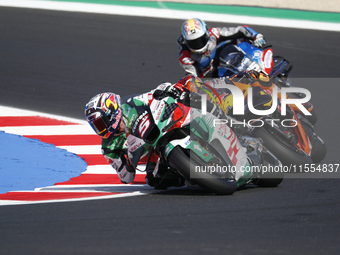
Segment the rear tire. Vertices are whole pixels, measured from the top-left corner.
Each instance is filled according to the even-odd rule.
[[[264,173],[266,174],[261,174],[261,177],[255,181],[253,183],[259,186],[260,187],[275,187],[279,185],[283,180],[283,177],[279,178],[280,177],[276,176],[271,173]],[[272,174],[272,176],[270,175]]]
[[[168,157],[169,164],[174,168],[187,179],[191,180],[202,188],[215,193],[219,195],[232,195],[236,191],[237,187],[237,183],[234,179],[229,177],[228,173],[223,175],[216,173],[211,173],[203,172],[195,173],[195,176],[199,174],[199,178],[191,178],[191,173],[189,172],[194,171],[196,166],[210,166],[210,164],[202,160],[197,156],[196,158],[194,155],[190,158],[190,151],[177,146],[170,153]]]
[[[261,187],[275,187],[277,186],[283,181],[284,177],[284,173],[281,168],[279,163],[275,156],[272,155],[272,153],[264,149],[262,154],[264,165],[268,167],[272,166],[273,171],[261,172],[256,180],[253,181],[253,183]],[[275,170],[279,170],[280,171],[275,171]]]

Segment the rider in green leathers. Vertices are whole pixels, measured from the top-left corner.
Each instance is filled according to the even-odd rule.
[[[169,96],[188,106],[201,109],[201,95],[190,91],[189,82],[199,83],[204,82],[197,77],[191,76],[186,76],[174,84],[168,83],[162,83],[155,90],[136,96],[126,98],[121,100],[120,96],[110,92],[99,94],[95,96],[86,104],[85,111],[85,115],[88,122],[96,133],[102,138],[102,153],[110,165],[116,170],[119,177],[123,183],[130,183],[134,181],[136,171],[135,167],[139,159],[146,156],[147,152],[142,155],[134,155],[132,154],[146,142],[142,139],[147,136],[153,130],[148,128],[150,125],[150,120],[149,116],[151,115],[149,104],[149,100],[157,100]],[[146,170],[146,182],[151,186],[162,189],[172,186],[184,186],[184,178],[174,171],[168,171],[168,165],[162,163],[155,153]],[[221,108],[208,101],[208,111],[217,117],[226,117]]]
[[[88,122],[96,133],[102,138],[102,153],[112,167],[116,170],[119,177],[123,183],[129,183],[133,182],[136,172],[134,159],[131,154],[144,143],[143,138],[148,127],[149,101],[152,94],[155,98],[160,97],[171,96],[175,98],[180,98],[189,92],[178,86],[168,83],[163,83],[151,92],[121,100],[120,96],[110,92],[96,95],[86,104],[85,111],[85,115]],[[146,172],[146,182],[151,186],[161,189],[171,186],[184,186],[184,179],[180,176],[167,174],[166,178],[152,175],[156,164],[159,169],[164,168],[158,157],[153,157]]]

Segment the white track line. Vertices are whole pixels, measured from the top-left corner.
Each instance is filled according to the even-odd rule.
[[[160,18],[186,20],[193,17],[199,17],[204,20],[209,21],[227,23],[236,23],[254,25],[296,28],[317,30],[334,31],[340,32],[340,23],[321,22],[313,21],[286,19],[259,17],[241,16],[237,15],[223,14],[209,13],[193,11],[186,11],[166,9],[161,9],[141,7],[136,7],[112,5],[86,3],[64,2],[26,0],[0,0],[0,6],[30,8],[62,11],[81,12],[89,13],[108,14],[130,16],[136,16]]]

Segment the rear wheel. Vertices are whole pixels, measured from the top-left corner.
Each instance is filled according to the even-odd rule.
[[[231,195],[236,191],[237,187],[237,183],[235,180],[228,172],[224,173],[211,173],[202,171],[198,172],[196,171],[196,167],[201,167],[205,168],[213,166],[212,164],[203,160],[195,154],[193,153],[190,154],[190,150],[183,149],[182,147],[176,146],[171,152],[168,157],[169,164],[174,168],[187,179],[189,179],[202,188],[215,193],[219,195]],[[192,178],[193,172],[194,174],[194,178]]]
[[[284,173],[280,167],[280,165],[276,158],[271,153],[266,150],[264,150],[262,154],[264,165],[268,167],[268,168],[271,166],[273,170],[259,173],[258,177],[257,179],[253,181],[253,183],[261,187],[275,187],[277,186],[283,181],[284,177]]]
[[[279,178],[276,176],[268,176],[269,174],[273,174],[271,173],[265,173],[265,174],[255,181],[253,181],[253,183],[261,187],[275,187],[279,185],[282,182],[283,178],[284,177]]]

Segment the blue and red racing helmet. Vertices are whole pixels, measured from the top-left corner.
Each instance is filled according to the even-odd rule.
[[[206,23],[200,19],[196,18],[192,18],[194,19],[189,19],[188,21],[184,22],[181,29],[182,35],[186,43],[186,44],[192,52],[200,53],[204,53],[205,52],[209,42],[210,38]]]
[[[102,137],[106,139],[114,135],[119,127],[122,117],[122,111],[121,107],[120,96],[113,93],[102,93],[95,96],[86,104],[85,111],[85,116],[88,122],[95,132]]]

